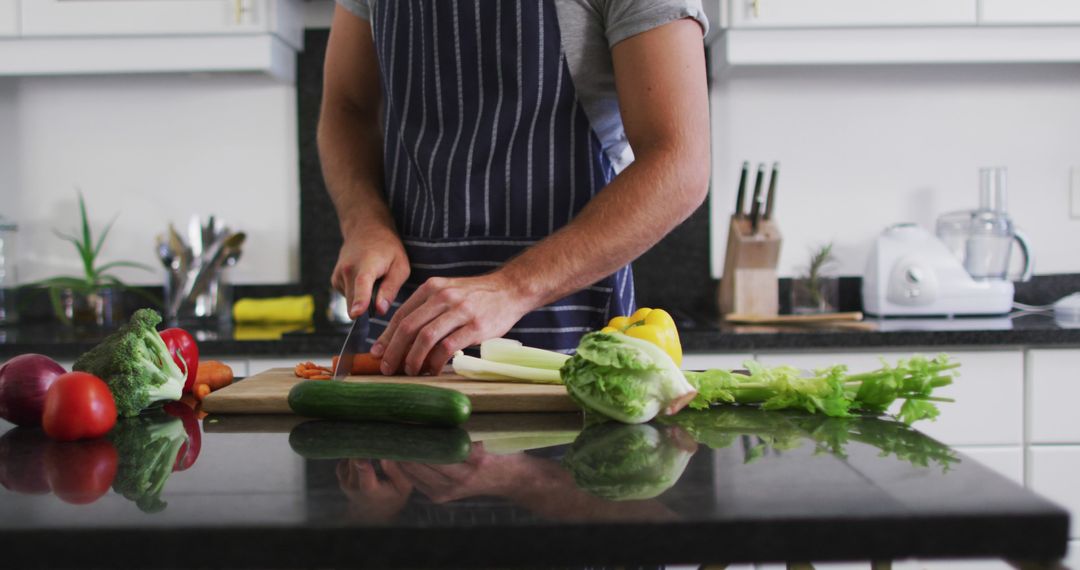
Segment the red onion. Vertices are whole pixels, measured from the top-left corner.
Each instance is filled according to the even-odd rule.
[[[0,367],[0,417],[21,426],[37,426],[41,424],[45,393],[56,378],[66,372],[58,363],[43,355],[37,354],[24,354],[13,358]]]

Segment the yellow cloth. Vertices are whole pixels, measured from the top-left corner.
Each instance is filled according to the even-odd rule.
[[[270,322],[279,323],[306,323],[311,321],[314,311],[314,301],[312,295],[310,295],[258,299],[247,298],[236,301],[233,307],[233,318],[236,323]]]

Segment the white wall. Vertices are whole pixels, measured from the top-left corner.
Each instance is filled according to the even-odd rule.
[[[1009,210],[1016,223],[1029,235],[1036,258],[1036,274],[1080,272],[1080,220],[1069,216],[1069,169],[1080,166],[1080,65],[988,65],[976,66],[815,67],[741,70],[711,87],[714,138],[713,243],[714,275],[722,268],[727,219],[733,210],[741,161],[782,163],[775,215],[784,237],[780,265],[780,275],[795,275],[806,262],[810,246],[833,240],[842,275],[861,275],[871,241],[887,224],[912,220],[932,230],[937,215],[946,211],[974,208],[978,203],[978,167],[1002,165],[1009,169]]]
[[[135,284],[160,284],[164,274],[154,252],[154,236],[165,231],[170,221],[182,230],[192,216],[214,214],[248,235],[241,260],[232,272],[233,281],[247,283],[283,283],[298,279],[299,197],[295,86],[281,84],[262,75],[175,75],[98,76],[0,79],[0,213],[17,220],[20,226],[19,270],[23,282],[64,273],[78,273],[80,268],[73,247],[57,238],[51,230],[74,231],[78,223],[76,187],[84,191],[93,227],[101,228],[116,214],[120,214],[103,251],[103,261],[122,259],[150,264],[155,271],[118,270],[116,275]]]

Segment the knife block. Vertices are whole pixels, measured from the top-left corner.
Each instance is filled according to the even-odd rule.
[[[753,233],[750,218],[734,216],[730,220],[723,275],[720,283],[719,302],[721,316],[733,313],[768,315],[778,315],[779,302],[777,268],[781,243],[781,233],[773,220],[760,220],[757,234]]]

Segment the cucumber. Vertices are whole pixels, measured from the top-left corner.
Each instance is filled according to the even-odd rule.
[[[469,418],[471,411],[471,403],[468,397],[458,391],[430,386],[416,384],[328,381],[314,381],[308,380],[297,383],[288,393],[288,403],[291,410],[299,415],[317,418],[351,421],[379,421],[454,426],[459,425]]]
[[[292,429],[289,435],[289,444],[296,453],[307,459],[347,459],[351,458],[382,459],[432,464],[451,464],[466,461],[472,446],[468,433],[460,428],[369,422],[350,422],[317,420],[303,423]]]

